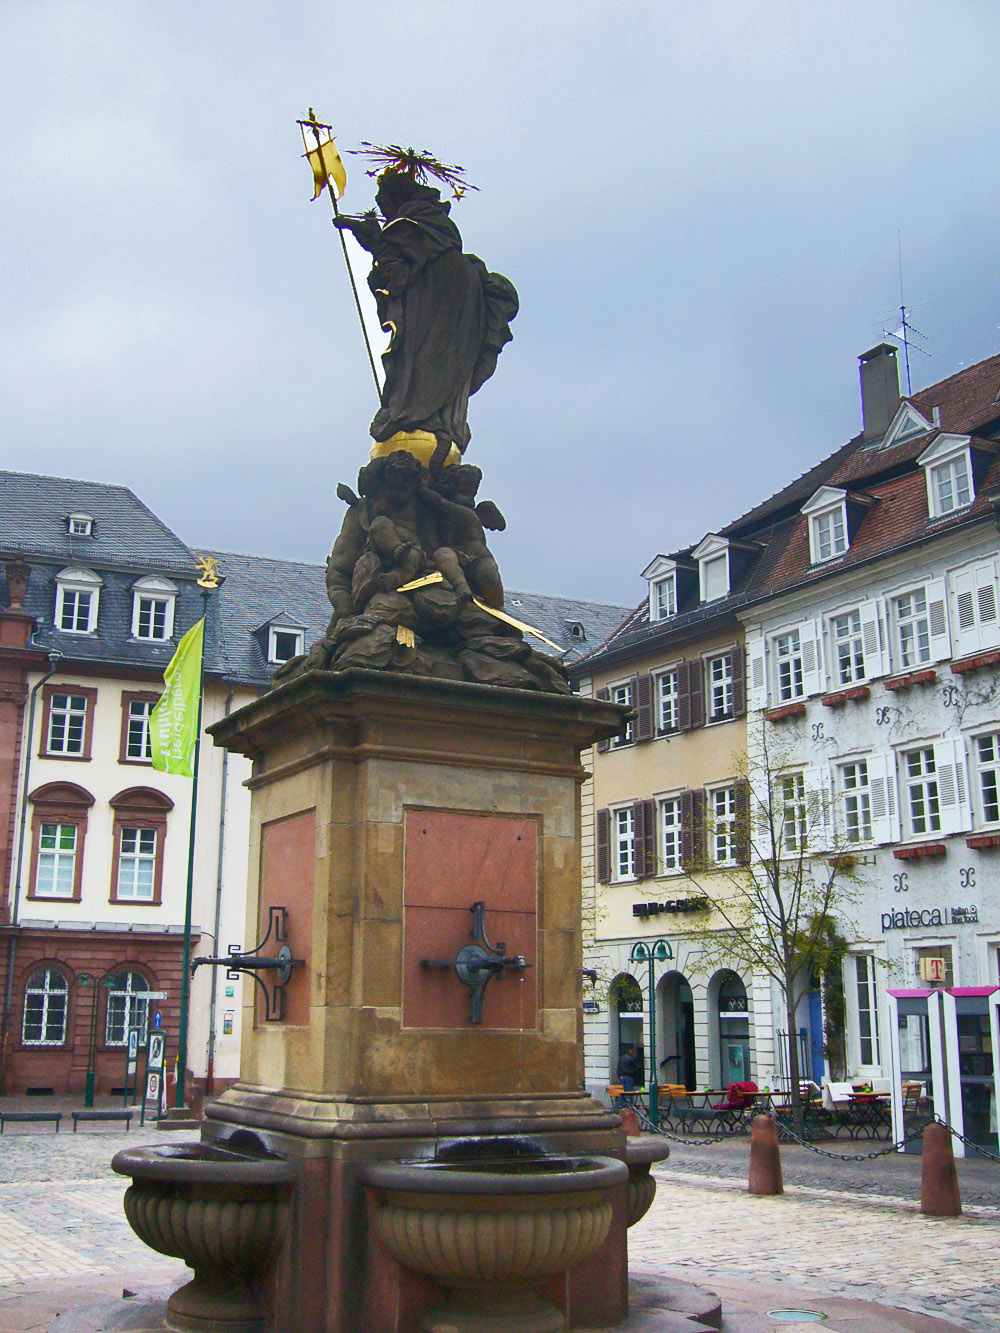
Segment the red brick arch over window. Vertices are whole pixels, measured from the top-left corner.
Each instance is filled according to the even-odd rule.
[[[175,804],[163,791],[146,787],[131,787],[123,790],[110,799],[109,803],[114,811],[113,838],[113,858],[109,901],[141,906],[157,905],[161,902],[164,849],[169,812]],[[122,847],[122,836],[125,829],[153,829],[156,838],[153,891],[151,898],[118,897],[119,869]]]
[[[68,898],[60,895],[61,901],[80,901],[84,845],[89,810],[95,799],[87,790],[77,784],[66,782],[52,782],[37,788],[27,797],[32,806],[32,835],[28,898],[33,899],[39,896],[36,892],[37,871],[42,824],[73,825],[77,828],[72,893]],[[40,895],[52,901],[51,895]]]

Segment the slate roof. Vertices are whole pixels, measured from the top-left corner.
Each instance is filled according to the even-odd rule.
[[[64,654],[62,670],[72,670],[73,663],[115,665],[159,677],[173,654],[179,637],[201,617],[203,601],[195,580],[196,555],[126,487],[39,475],[0,471],[0,555],[23,553],[32,571],[23,605],[38,620],[33,643],[45,651],[57,649]],[[304,629],[307,647],[325,632],[332,612],[325,591],[325,568],[321,565],[213,550],[225,580],[219,592],[211,597],[206,648],[206,672],[241,684],[267,686],[274,668],[266,660],[269,624]],[[538,594],[507,591],[508,613],[536,628],[557,644],[567,663],[601,641],[620,623],[629,608]],[[169,576],[178,588],[173,640],[157,644],[132,638],[132,588],[137,579],[152,571]],[[102,581],[96,632],[88,635],[67,634],[55,628],[56,574],[66,566],[81,566],[97,572]],[[66,520],[71,512],[84,512],[94,519],[93,537],[69,537]],[[574,637],[573,626],[582,626],[583,638]],[[0,589],[5,584],[0,563]]]
[[[77,563],[96,568],[126,565],[169,573],[190,573],[193,558],[187,546],[127,488],[117,485],[41,475],[0,471],[0,550],[52,555],[67,565]],[[65,519],[73,512],[84,512],[94,518],[93,537],[70,537]]]

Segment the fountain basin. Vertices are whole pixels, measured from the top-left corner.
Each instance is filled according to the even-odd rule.
[[[237,1147],[218,1147],[196,1143],[168,1144],[124,1149],[113,1156],[112,1169],[133,1180],[124,1197],[124,1208],[129,1224],[143,1242],[161,1253],[182,1259],[195,1272],[192,1280],[169,1297],[168,1318],[172,1329],[257,1332],[264,1329],[265,1309],[255,1289],[259,1274],[278,1254],[285,1232],[295,1175],[290,1163],[262,1152],[254,1135],[236,1135]],[[239,1151],[242,1145],[259,1151]]]
[[[669,1146],[664,1140],[647,1136],[626,1138],[626,1158],[629,1174],[626,1196],[626,1226],[630,1227],[640,1220],[650,1208],[656,1193],[657,1183],[650,1170],[653,1163],[668,1158],[670,1151]]]
[[[628,1182],[627,1164],[611,1157],[538,1157],[439,1161],[376,1162],[365,1167],[361,1180],[375,1191],[375,1227],[381,1243],[402,1266],[432,1277],[449,1291],[449,1301],[425,1314],[420,1327],[428,1333],[554,1333],[565,1328],[563,1314],[531,1288],[591,1258],[607,1239],[612,1219],[612,1190]]]

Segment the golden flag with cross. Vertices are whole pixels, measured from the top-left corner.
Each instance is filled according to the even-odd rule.
[[[313,172],[315,186],[313,199],[318,198],[329,181],[338,199],[343,195],[347,181],[346,170],[335,144],[334,140],[330,138],[305,154],[308,159]]]

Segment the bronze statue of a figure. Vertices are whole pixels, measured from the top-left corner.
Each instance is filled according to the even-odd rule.
[[[374,440],[383,442],[400,432],[427,431],[436,436],[435,469],[443,462],[453,442],[463,453],[471,437],[467,419],[468,400],[494,372],[500,351],[511,340],[510,323],[518,311],[517,291],[505,277],[489,272],[477,256],[462,253],[462,238],[438,189],[420,183],[405,171],[386,170],[380,177],[376,200],[383,222],[370,213],[363,218],[339,217],[336,224],[349,230],[374,259],[368,282],[376,298],[380,322],[392,337],[383,358],[385,377],[380,407],[369,428]]]

